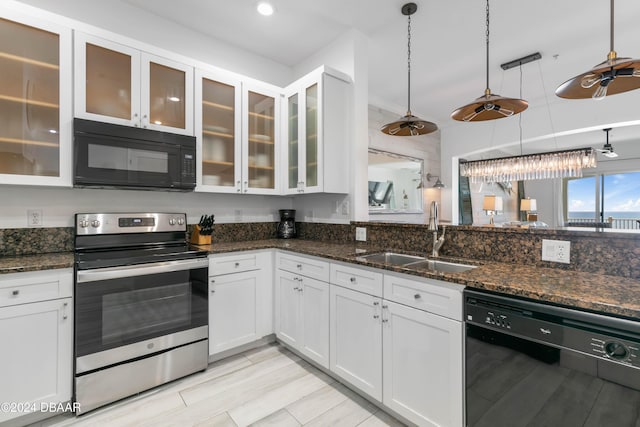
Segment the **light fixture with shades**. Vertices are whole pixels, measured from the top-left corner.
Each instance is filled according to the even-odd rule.
[[[489,224],[494,226],[494,215],[499,212],[503,210],[503,201],[501,197],[493,195],[485,195],[483,199],[483,210],[490,216],[490,220]]]
[[[606,157],[610,158],[614,158],[618,157],[618,155],[614,150],[612,146],[609,142],[609,131],[611,131],[611,128],[606,128],[602,130],[607,133],[606,134],[606,142],[603,148],[601,149],[595,149],[602,154]]]
[[[434,132],[438,129],[437,125],[431,122],[423,120],[411,114],[411,105],[410,101],[411,89],[411,17],[417,10],[417,5],[414,3],[408,3],[401,7],[402,14],[408,17],[408,44],[407,42],[408,60],[407,62],[408,66],[408,96],[407,111],[406,115],[391,123],[385,125],[380,129],[384,133],[395,136],[414,136],[428,134]]]
[[[537,211],[537,203],[536,199],[527,198],[521,200],[520,207],[520,211],[526,212],[528,222],[533,222],[537,221],[537,213],[530,213]]]
[[[555,92],[557,96],[569,99],[601,99],[608,95],[612,95],[633,90],[640,88],[640,59],[622,58],[617,57],[617,53],[614,49],[614,0],[610,0],[610,50],[605,61],[595,66],[590,70],[567,81],[560,85]]]
[[[432,175],[431,173],[427,173],[426,177],[427,181],[429,181],[430,182],[432,178],[435,178],[436,180],[435,184],[431,187],[433,188],[442,189],[440,188],[445,188],[445,186],[440,179],[440,177],[438,176]]]
[[[472,183],[487,182],[503,182],[548,179],[582,177],[582,169],[597,167],[595,151],[591,148],[576,149],[491,159],[465,162],[460,162],[460,175],[469,178]]]
[[[523,111],[528,107],[528,102],[524,100],[504,97],[491,93],[489,86],[489,26],[490,22],[489,5],[489,0],[486,3],[486,87],[484,95],[478,98],[473,102],[457,109],[451,115],[452,118],[459,121],[472,122],[498,119],[518,114]]]

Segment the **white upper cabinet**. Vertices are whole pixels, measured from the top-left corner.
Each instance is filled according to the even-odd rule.
[[[200,159],[197,166],[197,191],[205,191],[225,193],[242,193],[242,155],[241,84],[240,80],[229,73],[206,71],[198,69],[196,73],[195,94],[195,132],[197,139],[197,159]]]
[[[349,112],[350,86],[347,78],[334,71],[330,73],[321,67],[287,87],[285,91],[285,115],[283,161],[285,167],[283,173],[283,194],[292,194],[322,192],[331,193],[348,193],[349,176],[348,172],[349,144],[351,137],[348,119]]]
[[[15,8],[0,5],[0,114],[0,184],[11,184],[71,186],[71,97],[72,77],[71,62],[72,46],[70,29],[34,17],[33,13],[23,13]]]
[[[280,103],[281,93],[277,89],[253,83],[243,83],[242,100],[242,115],[243,119],[242,130],[242,192],[253,194],[280,194],[280,176],[278,172],[280,167]]]
[[[87,34],[75,32],[75,116],[80,118],[182,134],[193,135],[193,67],[141,51],[137,49]]]

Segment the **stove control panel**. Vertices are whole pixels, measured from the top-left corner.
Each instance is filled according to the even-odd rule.
[[[187,225],[186,214],[150,213],[114,213],[102,214],[95,213],[91,214],[76,214],[76,235],[90,235],[111,234],[134,233],[162,232],[171,231],[186,231]]]

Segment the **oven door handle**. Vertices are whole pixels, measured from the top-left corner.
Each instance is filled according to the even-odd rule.
[[[89,270],[82,270],[77,272],[77,283],[82,283],[131,277],[138,276],[196,269],[208,267],[208,258],[199,258],[197,259],[170,261],[137,265],[112,267]]]

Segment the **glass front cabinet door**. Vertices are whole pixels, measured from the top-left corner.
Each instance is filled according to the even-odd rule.
[[[351,130],[347,119],[349,112],[349,84],[345,78],[338,78],[324,72],[324,67],[311,73],[289,86],[285,91],[285,127],[287,148],[283,151],[283,161],[285,165],[283,194],[294,194],[320,192],[333,193],[348,193],[349,171],[349,139]]]
[[[280,91],[275,88],[261,87],[244,83],[243,88],[243,107],[242,164],[242,192],[253,194],[279,194],[280,175],[278,171],[280,164],[279,157],[280,153],[279,149]]]
[[[198,154],[196,158],[200,159],[197,172],[197,190],[215,192],[238,193],[242,192],[241,161],[242,156],[241,121],[241,81],[230,76],[196,69],[196,136],[198,140]]]
[[[71,30],[46,22],[39,21],[17,11],[0,6],[0,118],[0,184],[50,185],[70,186],[71,134]]]
[[[137,49],[87,34],[75,32],[75,116],[86,119],[189,135],[193,135],[193,68],[184,64],[137,50]]]

